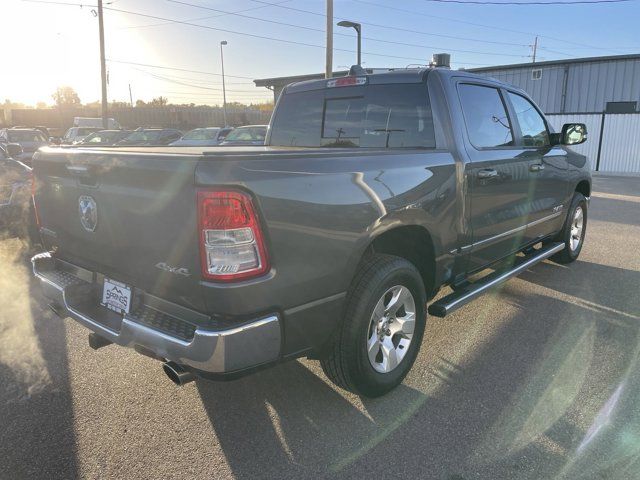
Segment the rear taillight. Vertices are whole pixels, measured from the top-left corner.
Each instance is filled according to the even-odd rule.
[[[222,281],[232,281],[261,275],[268,271],[269,264],[263,236],[257,215],[251,199],[247,194],[236,191],[200,191],[198,197],[199,233],[201,253],[202,275],[207,279]]]

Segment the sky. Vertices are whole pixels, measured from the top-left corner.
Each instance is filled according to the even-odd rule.
[[[129,101],[129,84],[134,102],[163,95],[173,103],[222,104],[220,41],[227,40],[224,50],[227,101],[260,102],[272,100],[271,91],[253,86],[252,79],[323,72],[325,63],[325,0],[104,0],[104,14],[109,100]],[[538,60],[640,53],[640,0],[612,3],[560,5],[513,5],[465,4],[428,0],[334,0],[334,23],[344,19],[363,23],[363,63],[365,67],[401,67],[427,63],[433,53],[450,52],[454,68],[530,62],[531,46],[538,35]],[[0,0],[2,13],[0,41],[4,47],[0,84],[0,103],[6,99],[33,105],[38,102],[53,103],[51,95],[60,84],[74,87],[84,104],[100,99],[100,77],[98,21],[95,15],[96,0],[62,0],[51,4],[20,0]],[[334,69],[343,69],[356,62],[355,30],[334,26]]]

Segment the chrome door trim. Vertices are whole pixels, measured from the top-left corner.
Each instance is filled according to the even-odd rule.
[[[483,246],[492,244],[500,240],[539,224],[556,218],[562,214],[562,209],[560,211],[526,224],[485,239],[475,243],[461,247],[461,252],[466,252],[479,246]]]

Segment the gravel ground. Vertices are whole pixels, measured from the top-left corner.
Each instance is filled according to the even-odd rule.
[[[419,358],[403,385],[389,395],[373,401],[334,388],[323,375],[317,362],[304,360],[288,363],[234,382],[214,383],[199,380],[179,389],[169,382],[155,361],[115,346],[95,352],[87,346],[87,331],[69,319],[62,321],[49,312],[29,271],[23,246],[15,240],[0,242],[0,479],[140,478],[266,478],[339,477],[343,478],[526,479],[555,478],[640,479],[640,208],[640,178],[595,177],[587,239],[579,261],[568,267],[544,262],[445,319],[430,318]]]

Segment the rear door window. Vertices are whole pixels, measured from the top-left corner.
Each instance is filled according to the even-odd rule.
[[[458,88],[460,99],[470,142],[477,148],[491,148],[509,146],[514,145],[512,129],[508,115],[500,93],[497,88],[473,84],[460,84]]]
[[[425,84],[389,84],[325,89],[284,95],[279,104],[272,127],[270,145],[316,147],[422,148],[435,148],[435,138],[432,114]]]

